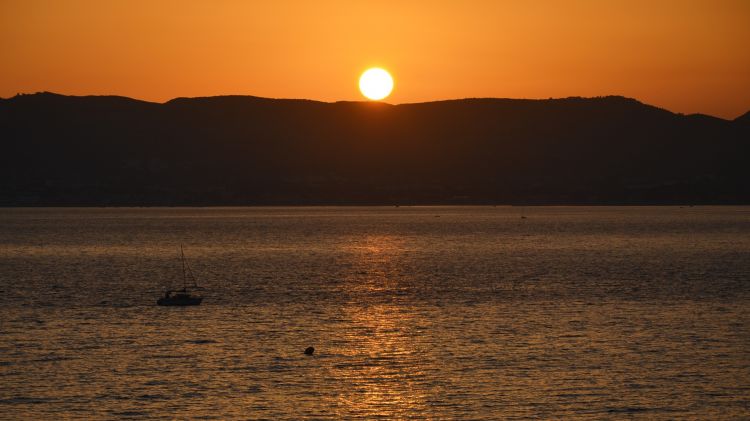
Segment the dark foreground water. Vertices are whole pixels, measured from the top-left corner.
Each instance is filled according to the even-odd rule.
[[[750,207],[528,207],[403,207],[397,208],[71,209],[0,209],[0,418],[136,418],[349,419],[497,419],[546,418],[736,419],[750,417]],[[164,285],[180,280],[180,242],[206,292],[203,306],[188,308],[159,308],[154,303]],[[302,355],[307,345],[316,347],[314,356]]]

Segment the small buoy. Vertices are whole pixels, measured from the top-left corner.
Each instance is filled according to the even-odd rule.
[[[306,348],[304,352],[305,355],[313,355],[315,348],[311,346],[311,347]]]

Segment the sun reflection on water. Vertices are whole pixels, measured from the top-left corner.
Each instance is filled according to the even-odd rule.
[[[390,419],[401,416],[412,416],[425,408],[428,392],[424,390],[426,376],[422,351],[414,339],[415,327],[423,326],[428,323],[416,308],[392,297],[408,286],[401,276],[400,256],[409,250],[404,238],[393,235],[370,235],[346,244],[344,250],[349,257],[354,270],[341,286],[342,290],[356,291],[356,300],[348,300],[341,309],[342,315],[352,328],[341,336],[345,346],[341,351],[344,355],[343,362],[332,367],[332,376],[348,383],[335,406],[345,408],[348,414],[371,417],[385,416]]]
[[[345,393],[339,395],[338,405],[347,408],[350,413],[373,416],[377,415],[412,414],[425,407],[426,394],[423,389],[425,374],[420,358],[422,354],[412,337],[412,327],[419,316],[410,308],[404,308],[398,305],[358,305],[354,304],[342,309],[350,320],[353,327],[344,337],[345,342],[349,344],[348,348],[342,350],[345,362],[333,367],[332,374],[350,384]],[[388,413],[378,413],[386,409]]]
[[[405,287],[406,278],[402,264],[402,255],[409,250],[406,240],[401,237],[393,235],[369,235],[344,244],[341,249],[347,260],[346,264],[352,269],[347,276],[342,287],[349,291],[367,294],[380,293],[388,291],[397,292]]]

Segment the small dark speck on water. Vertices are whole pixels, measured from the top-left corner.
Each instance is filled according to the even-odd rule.
[[[315,348],[313,347],[309,347],[305,349],[304,352],[305,355],[313,355]]]

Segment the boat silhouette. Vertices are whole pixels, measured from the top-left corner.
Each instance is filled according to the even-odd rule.
[[[182,244],[180,245],[183,280],[183,287],[177,290],[171,289],[165,290],[164,295],[157,300],[157,305],[164,306],[187,306],[200,305],[203,299],[203,297],[192,292],[195,291],[204,289],[199,287],[190,267],[185,258]],[[193,283],[188,287],[188,277]]]

